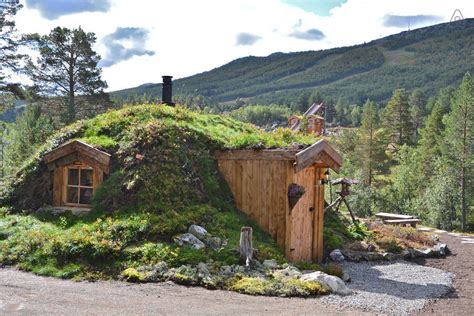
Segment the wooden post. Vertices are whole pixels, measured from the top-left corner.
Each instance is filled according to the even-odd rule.
[[[239,250],[240,256],[240,261],[246,265],[248,267],[253,259],[253,252],[254,252],[252,244],[252,235],[253,231],[252,227],[242,227],[241,229],[240,242]]]

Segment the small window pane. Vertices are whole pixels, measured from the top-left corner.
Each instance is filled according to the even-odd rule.
[[[67,187],[67,203],[77,204],[78,202],[78,188],[76,187]]]
[[[92,186],[93,184],[93,170],[85,169],[81,169],[80,176],[80,185],[83,186]]]
[[[68,185],[78,185],[78,169],[68,169]]]
[[[92,196],[93,190],[89,188],[81,188],[80,191],[80,199],[79,203],[82,204],[90,204]]]

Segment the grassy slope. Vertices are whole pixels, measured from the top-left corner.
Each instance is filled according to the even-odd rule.
[[[284,261],[279,249],[269,236],[261,231],[251,220],[235,211],[229,189],[217,170],[216,162],[212,156],[212,150],[222,148],[236,148],[289,147],[295,144],[311,144],[315,139],[296,135],[283,129],[274,133],[265,133],[252,126],[221,116],[196,114],[179,107],[175,108],[163,106],[136,106],[106,113],[93,119],[76,123],[57,133],[2,187],[1,201],[3,206],[11,206],[9,212],[4,209],[0,214],[0,264],[16,265],[39,274],[93,279],[98,278],[115,277],[125,268],[166,261],[170,266],[193,264],[211,259],[222,264],[236,263],[237,256],[232,251],[238,244],[240,228],[245,225],[253,226],[256,247],[260,249],[261,259],[272,258]],[[40,194],[47,187],[45,177],[41,177],[46,167],[39,158],[41,154],[70,139],[81,139],[113,154],[111,173],[95,194],[92,213],[80,218],[70,215],[53,216],[47,212],[21,214],[21,210],[35,209],[48,201],[49,196]],[[198,250],[179,247],[172,242],[172,237],[185,231],[190,224],[204,225],[213,235],[228,239],[229,246],[220,251]],[[139,152],[144,159],[135,158]]]
[[[329,95],[335,98],[342,97],[353,102],[363,102],[368,98],[378,101],[386,100],[394,89],[403,87],[409,89],[419,87],[430,93],[460,80],[466,71],[474,71],[474,43],[473,39],[474,19],[468,19],[454,23],[447,23],[397,34],[361,45],[325,50],[283,54],[278,53],[265,57],[247,57],[236,60],[213,70],[175,81],[174,87],[177,94],[200,94],[220,102],[224,102],[238,98],[249,98],[251,102],[263,104],[280,103],[290,103],[297,98],[300,93],[318,88],[325,95]],[[148,85],[115,92],[113,96],[125,99],[131,94],[161,96],[161,85]]]

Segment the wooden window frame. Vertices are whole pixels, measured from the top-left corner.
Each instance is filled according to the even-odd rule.
[[[96,181],[95,168],[85,164],[74,164],[63,167],[63,205],[68,206],[82,208],[89,208],[92,204],[83,204],[79,203],[80,201],[80,188],[88,189],[92,189],[92,194],[94,194],[96,185]],[[80,183],[80,170],[92,170],[92,186],[82,186]],[[69,187],[77,188],[78,194],[78,203],[69,203],[67,200],[67,191]],[[78,169],[78,185],[68,185],[69,170],[71,169]]]

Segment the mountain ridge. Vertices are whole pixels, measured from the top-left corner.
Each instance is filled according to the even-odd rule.
[[[324,50],[285,53],[277,52],[264,57],[248,56],[236,59],[226,64],[208,71],[174,81],[174,90],[176,95],[201,95],[212,101],[222,103],[242,99],[249,103],[269,104],[274,103],[290,104],[302,94],[318,88],[323,95],[335,98],[341,97],[351,102],[362,102],[368,98],[378,101],[385,101],[395,88],[421,88],[428,93],[434,93],[440,88],[457,83],[466,71],[474,71],[474,19],[466,19],[460,21],[445,23],[395,34],[361,44]],[[131,95],[161,96],[161,84],[147,84],[138,87],[116,91],[111,93],[116,98],[124,100]]]

